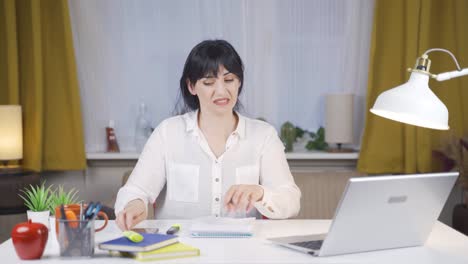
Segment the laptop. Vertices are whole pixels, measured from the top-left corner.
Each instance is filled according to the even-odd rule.
[[[338,206],[328,233],[312,235],[269,238],[273,243],[297,250],[316,256],[328,256],[370,251],[423,245],[428,237],[458,177],[459,172],[441,173],[364,177],[350,178]]]

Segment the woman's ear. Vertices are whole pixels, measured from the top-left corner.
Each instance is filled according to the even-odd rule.
[[[187,86],[187,87],[189,91],[192,95],[196,95],[198,93],[196,93],[194,85],[191,83],[189,79],[188,78],[186,82]]]

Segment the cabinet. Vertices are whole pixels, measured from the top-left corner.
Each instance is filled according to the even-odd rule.
[[[17,223],[27,221],[26,210],[27,210],[22,199],[17,195],[20,194],[20,190],[31,185],[35,185],[40,184],[40,178],[38,173],[22,170],[0,170],[0,227],[0,242],[2,242],[10,237],[11,230]]]

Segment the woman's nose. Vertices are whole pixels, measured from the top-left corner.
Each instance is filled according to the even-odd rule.
[[[218,94],[222,94],[226,93],[227,89],[227,84],[223,81],[225,80],[219,80],[221,81],[217,81],[215,87],[215,92]]]

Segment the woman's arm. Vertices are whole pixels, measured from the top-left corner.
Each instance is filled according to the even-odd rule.
[[[145,219],[147,214],[147,207],[148,203],[154,203],[157,197],[164,186],[166,181],[165,172],[165,152],[163,136],[163,124],[161,124],[153,133],[147,142],[132,173],[127,182],[118,192],[115,207],[115,212],[119,223],[119,227],[128,229],[137,223]]]
[[[300,201],[301,193],[294,181],[287,162],[284,151],[284,146],[278,137],[274,128],[271,127],[270,131],[262,151],[260,165],[260,185],[244,184],[239,184],[231,186],[227,192],[224,199],[224,205],[228,211],[241,210],[245,210],[249,211],[254,206],[263,215],[272,219],[286,219],[297,215],[300,209]]]
[[[266,141],[264,149],[261,157],[260,180],[260,184],[263,189],[263,198],[259,201],[255,203],[255,206],[260,213],[265,216],[272,219],[284,219],[296,216],[299,212],[300,208],[300,202],[301,192],[295,183],[289,168],[284,151],[284,146],[273,127],[270,135]]]

